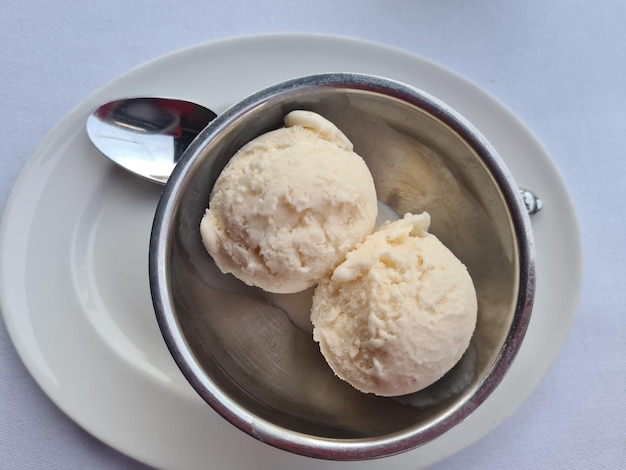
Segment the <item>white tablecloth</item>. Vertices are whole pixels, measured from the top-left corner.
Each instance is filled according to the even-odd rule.
[[[362,1],[318,0],[314,2],[230,0],[218,3],[204,0],[47,2],[43,0],[3,0],[0,6],[0,142],[0,211],[4,208],[13,183],[38,142],[73,107],[100,86],[140,63],[189,45],[220,38],[266,32],[315,32],[345,35],[398,47],[436,61],[473,81],[515,112],[545,145],[562,174],[577,207],[585,253],[585,276],[579,311],[567,344],[546,378],[515,414],[477,443],[433,467],[437,469],[626,469],[626,288],[625,210],[626,138],[626,3],[621,0],[501,0],[366,0]],[[139,469],[145,466],[112,449],[78,427],[51,402],[27,372],[0,321],[0,469]]]

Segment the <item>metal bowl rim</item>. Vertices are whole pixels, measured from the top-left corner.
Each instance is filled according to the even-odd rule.
[[[535,249],[530,220],[516,183],[501,157],[482,134],[465,118],[449,106],[422,90],[384,77],[353,73],[325,73],[305,76],[281,82],[261,90],[234,104],[208,125],[189,146],[166,184],[155,213],[149,248],[149,279],[153,305],[159,327],[172,356],[185,377],[200,396],[226,420],[260,441],[291,452],[315,458],[338,460],[360,460],[390,456],[419,446],[434,439],[464,420],[485,400],[503,379],[521,346],[531,315],[535,291]],[[349,440],[317,437],[285,429],[254,415],[229,398],[202,370],[186,346],[186,341],[179,330],[168,285],[167,260],[172,221],[180,203],[180,197],[204,148],[226,129],[235,124],[243,116],[279,96],[315,89],[320,87],[359,90],[391,97],[425,110],[457,132],[477,153],[494,177],[510,212],[516,240],[519,259],[519,284],[517,306],[510,328],[499,356],[470,399],[451,411],[424,432],[412,428],[383,437]]]

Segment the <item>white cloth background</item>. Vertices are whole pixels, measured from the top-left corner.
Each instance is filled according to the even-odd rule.
[[[543,382],[514,415],[477,443],[433,467],[439,470],[464,469],[626,469],[626,288],[625,210],[626,138],[626,3],[621,0],[500,0],[318,0],[314,2],[233,0],[220,2],[201,0],[174,1],[122,0],[71,2],[36,0],[3,0],[0,4],[0,178],[0,211],[4,208],[12,185],[24,164],[44,135],[74,106],[99,87],[140,63],[188,45],[220,38],[263,32],[316,32],[338,34],[375,41],[421,55],[460,73],[502,101],[527,124],[549,151],[569,187],[578,211],[585,253],[585,276],[579,311],[566,346]],[[54,406],[26,371],[0,321],[0,469],[139,469],[145,467],[87,434]]]

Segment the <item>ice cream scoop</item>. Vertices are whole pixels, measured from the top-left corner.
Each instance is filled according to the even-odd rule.
[[[475,327],[477,315],[477,298],[472,280],[465,266],[433,235],[428,232],[430,217],[426,212],[418,215],[406,214],[402,219],[385,224],[347,255],[345,261],[337,267],[331,277],[320,282],[314,293],[311,315],[314,337],[328,363],[338,376],[363,392],[386,396],[404,395],[423,389],[439,379],[457,363],[468,346]]]
[[[301,110],[291,112],[284,117],[285,126],[262,135],[243,146],[230,160],[217,179],[211,193],[209,205],[199,227],[203,244],[223,273],[230,273],[247,284],[275,293],[292,293],[304,290],[318,283],[320,279],[329,275],[349,250],[371,233],[377,218],[377,198],[372,176],[363,159],[354,152],[351,142],[335,125],[318,114]]]

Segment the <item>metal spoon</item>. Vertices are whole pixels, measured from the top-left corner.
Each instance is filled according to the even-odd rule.
[[[107,157],[128,171],[151,181],[162,184],[166,183],[173,169],[184,151],[203,128],[217,116],[214,112],[198,104],[183,100],[147,97],[117,100],[103,105],[94,110],[87,119],[86,128],[88,136],[96,147]],[[521,189],[521,194],[529,214],[534,214],[543,208],[542,201],[531,190]]]
[[[198,104],[183,100],[145,97],[117,100],[103,105],[94,110],[87,119],[86,126],[87,134],[95,146],[107,157],[125,169],[139,176],[154,182],[165,184],[176,164],[184,151],[203,128],[217,116],[214,112]]]

